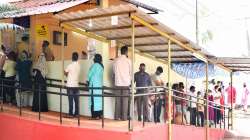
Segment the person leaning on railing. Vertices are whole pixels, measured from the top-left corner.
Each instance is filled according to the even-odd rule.
[[[66,83],[68,97],[69,105],[69,112],[67,116],[65,116],[69,118],[78,117],[79,113],[79,92],[80,92],[78,88],[79,86],[80,67],[80,65],[78,61],[78,54],[77,52],[73,52],[72,55],[72,63],[68,65],[66,69],[64,71],[64,75],[68,76],[67,77],[67,85]],[[75,111],[73,114],[73,102],[74,104]]]
[[[161,109],[164,105],[165,96],[163,95],[156,95],[156,96],[153,109],[154,111],[154,121],[156,122],[160,122],[161,110]],[[151,75],[152,85],[155,86],[164,86],[164,83],[162,79],[161,75],[163,72],[163,68],[160,66],[158,66],[155,73]],[[156,91],[157,92],[161,92],[164,90],[162,89],[157,88]]]

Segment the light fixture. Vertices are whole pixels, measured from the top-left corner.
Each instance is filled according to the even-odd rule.
[[[92,19],[89,19],[89,21],[88,26],[91,27],[93,26],[92,21]]]
[[[118,16],[111,16],[111,25],[118,25]]]
[[[197,58],[206,63],[207,63],[207,59],[205,58],[200,54],[193,52],[192,55]]]

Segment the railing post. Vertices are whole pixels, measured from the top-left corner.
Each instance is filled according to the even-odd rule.
[[[41,94],[40,87],[40,83],[38,83],[38,87],[39,101],[39,120],[41,120]]]
[[[62,124],[62,87],[60,87],[60,124]]]
[[[226,122],[225,116],[226,110],[225,106],[223,107],[224,109],[223,114],[223,118],[224,122],[223,120],[224,124],[224,130],[226,128],[225,124],[226,125],[225,121]]]
[[[233,101],[235,97],[233,99],[233,72],[231,72],[230,75],[231,87],[230,85],[231,91],[231,128],[233,131],[233,121],[234,117],[233,113],[234,109],[234,107],[233,103],[234,105]]]
[[[78,117],[77,115],[78,119],[78,126],[80,126],[80,89],[77,94],[78,95],[74,95],[72,96],[77,96],[78,104],[78,115],[77,113]]]
[[[104,87],[102,87],[102,128],[104,128]]]
[[[4,93],[2,92],[4,92],[3,88],[4,90],[3,85],[3,78],[1,78],[1,98],[2,96],[1,105],[1,110],[3,113],[3,109],[4,99]],[[0,72],[0,74],[1,74],[1,73]]]
[[[17,88],[17,89],[19,96],[19,115],[22,116],[22,93],[21,92],[22,88],[20,83],[19,81],[20,87],[21,88]]]

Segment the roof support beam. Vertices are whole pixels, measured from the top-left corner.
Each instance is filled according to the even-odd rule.
[[[160,52],[166,52],[169,50],[167,49],[160,49],[162,50],[158,49],[160,50],[144,50],[143,52],[143,50],[140,52],[147,53],[152,53],[157,52],[155,53]],[[180,49],[171,49],[171,52],[188,52],[188,50]],[[197,49],[197,51],[201,50],[202,49]]]
[[[189,55],[185,55],[187,56],[181,55],[183,56],[171,56],[171,58],[188,58],[186,59],[192,58],[196,58],[196,57]],[[165,59],[169,57],[167,56],[157,56],[159,57],[155,57],[158,58]]]
[[[86,31],[90,32],[99,32],[104,31],[115,30],[126,29],[130,29],[131,27],[131,25],[127,25],[129,26],[123,26],[115,27],[117,26],[106,28],[92,29]],[[146,27],[143,25],[135,25],[135,28]],[[158,25],[158,23],[149,23],[153,26]]]
[[[77,21],[84,20],[92,19],[101,18],[114,16],[119,15],[126,15],[126,13],[129,17],[129,14],[134,13],[137,11],[135,10],[127,10],[129,11],[125,11],[113,13],[103,14],[91,16],[87,16],[83,17],[70,19],[68,20],[63,20],[59,22],[61,23],[65,23]]]
[[[96,35],[92,33],[87,32],[84,30],[79,29],[67,24],[64,23],[59,26],[64,27],[64,29],[70,30],[86,36],[92,38],[93,38],[102,42],[104,42],[109,43],[110,41],[103,37]]]
[[[161,35],[157,34],[153,34],[155,35],[143,35],[135,36],[136,39],[141,38],[154,37],[161,37]],[[122,37],[116,37],[108,38],[108,40],[118,40],[127,39],[131,39],[131,36],[126,36]]]
[[[135,44],[136,47],[140,47],[153,46],[162,46],[166,45],[167,47],[168,43],[149,43],[147,44]],[[176,43],[172,42],[171,45],[176,45]],[[127,45],[129,47],[132,45]]]

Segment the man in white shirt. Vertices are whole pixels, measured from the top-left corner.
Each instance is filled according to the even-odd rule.
[[[131,61],[132,60],[128,59],[128,48],[129,47],[125,46],[121,48],[121,56],[116,59],[115,60],[113,64],[113,69],[114,83],[116,87],[122,89],[126,89],[124,90],[118,90],[116,91],[117,95],[129,95],[129,86],[131,85],[132,75],[132,70]],[[116,97],[115,110],[115,120],[127,120],[128,118],[128,97]]]
[[[196,125],[197,111],[197,102],[196,104],[197,100],[197,93],[195,92],[195,88],[196,87],[192,86],[191,85],[189,94],[190,96],[190,100],[193,102],[190,102],[190,121],[191,125]]]
[[[156,122],[160,122],[161,110],[161,109],[164,104],[164,96],[158,95],[156,95],[156,96],[153,108],[154,116],[154,121]],[[158,66],[155,73],[151,76],[153,86],[164,86],[164,83],[161,77],[161,75],[163,72],[163,68],[160,66]],[[159,92],[162,90],[158,88],[157,91],[158,92]]]
[[[75,117],[79,115],[79,89],[77,89],[79,86],[79,81],[80,69],[80,65],[78,61],[78,53],[76,52],[75,51],[72,55],[72,63],[68,65],[64,72],[64,73],[67,77],[67,82],[66,87],[67,85],[67,91],[69,103],[69,112],[68,117],[70,118]],[[75,112],[73,115],[73,101],[75,105]]]

